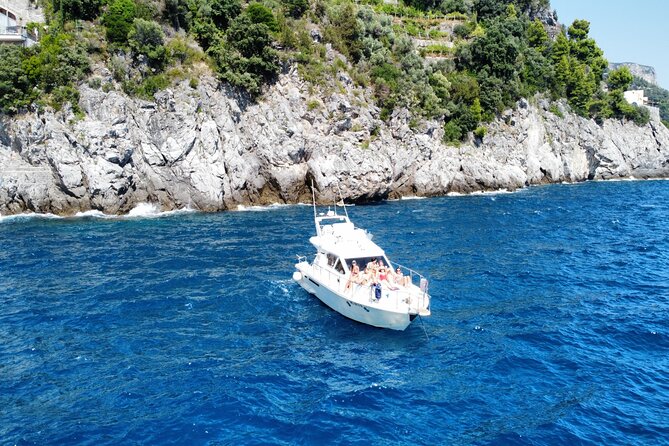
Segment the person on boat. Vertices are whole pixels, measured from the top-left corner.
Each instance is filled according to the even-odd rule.
[[[386,281],[388,280],[388,272],[385,267],[386,266],[380,266],[378,270],[378,276],[379,282]]]
[[[408,284],[408,280],[410,279],[408,276],[404,276],[402,272],[400,267],[397,267],[396,271],[394,275],[394,276],[396,283],[402,286],[407,286]]]
[[[387,288],[391,290],[397,290],[398,288],[392,283],[393,281],[392,269],[390,267],[382,266],[379,268],[378,279],[378,283]]]
[[[359,283],[360,277],[359,279],[360,271],[359,267],[357,264],[356,260],[353,260],[351,264],[351,273],[346,285],[345,289],[349,289],[352,283]]]
[[[376,273],[375,269],[371,266],[371,261],[360,276],[359,284],[364,285],[372,284],[376,282]]]

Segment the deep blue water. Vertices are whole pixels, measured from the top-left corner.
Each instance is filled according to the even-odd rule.
[[[349,321],[321,304],[291,281],[295,254],[313,254],[307,238],[314,232],[310,206],[291,206],[255,211],[127,219],[1,219],[0,231],[0,444],[362,444],[669,444],[669,181],[588,183],[531,188],[512,194],[467,196],[393,202],[349,208],[354,223],[373,232],[392,260],[414,267],[431,278],[433,316],[424,320],[427,337],[418,320],[403,333],[377,329]]]

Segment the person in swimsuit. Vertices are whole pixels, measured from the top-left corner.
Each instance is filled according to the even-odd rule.
[[[408,276],[404,276],[399,266],[397,268],[394,276],[396,283],[402,286],[407,286],[409,282],[410,278]]]
[[[360,279],[359,277],[360,273],[360,269],[355,260],[353,260],[351,264],[351,274],[346,285],[346,289],[349,289],[352,283],[359,283]]]

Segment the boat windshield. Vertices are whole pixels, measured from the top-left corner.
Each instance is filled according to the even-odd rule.
[[[346,259],[346,263],[350,271],[354,260],[360,269],[360,270],[364,270],[367,265],[374,260],[380,261],[380,266],[386,266],[386,267],[390,266],[389,261],[384,257],[360,257],[356,258],[352,258]]]
[[[330,228],[328,229],[333,230],[335,226],[343,226],[348,223],[346,218],[342,216],[335,216],[331,217],[324,217],[318,221],[319,231],[321,231],[325,228]]]
[[[342,216],[334,216],[330,217],[325,217],[321,219],[320,219],[319,223],[321,227],[327,225],[331,225],[339,223],[346,223],[346,217]]]

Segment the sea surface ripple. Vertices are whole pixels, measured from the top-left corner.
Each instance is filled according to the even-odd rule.
[[[375,444],[669,444],[669,181],[587,183],[530,188],[517,193],[393,201],[348,209],[355,224],[371,231],[392,260],[412,267],[430,277],[433,315],[401,332],[376,329],[345,319],[302,290],[291,280],[296,254],[313,255],[308,239],[314,232],[311,206],[286,206],[216,214],[187,213],[143,218],[103,218],[95,213],[70,219],[0,217],[0,444],[36,445],[171,444]]]

